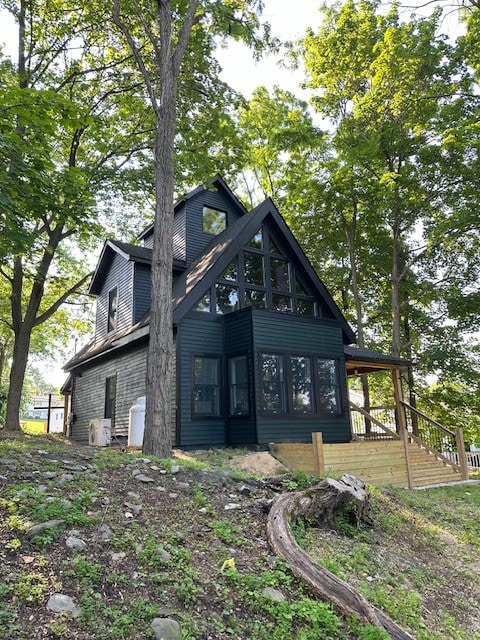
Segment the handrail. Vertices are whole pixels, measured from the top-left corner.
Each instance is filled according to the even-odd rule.
[[[461,472],[461,466],[447,457],[436,449],[432,447],[422,440],[414,435],[409,433],[407,437],[420,446],[428,450],[431,454],[445,462],[453,467],[456,471]]]
[[[388,434],[393,437],[393,439],[399,440],[401,439],[399,435],[384,425],[365,410],[357,405],[351,401],[348,402],[351,408],[357,411],[366,417]]]
[[[429,422],[438,428],[445,433],[455,438],[455,433],[450,430],[426,415],[417,409],[413,407],[408,403],[402,400],[400,403],[401,404],[420,416],[428,422]]]

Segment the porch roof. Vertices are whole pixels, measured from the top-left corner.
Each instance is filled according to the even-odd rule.
[[[407,367],[412,364],[410,361],[394,356],[385,354],[367,349],[363,349],[352,346],[345,346],[344,349],[346,364],[347,375],[356,375],[362,373],[368,373],[381,370],[387,370],[402,369]]]

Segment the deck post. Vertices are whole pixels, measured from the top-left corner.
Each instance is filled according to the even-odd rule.
[[[321,432],[312,432],[312,440],[314,460],[314,467],[316,476],[321,476],[325,475],[325,469],[323,449],[323,438]]]
[[[400,370],[396,368],[392,370],[392,374],[394,395],[394,401],[396,413],[397,427],[397,432],[400,433],[407,430],[407,426],[404,408],[402,404],[403,400],[402,386],[401,381]]]
[[[457,427],[455,431],[455,436],[458,455],[458,463],[460,467],[463,480],[468,480],[468,467],[467,458],[465,450],[464,438],[462,429]]]
[[[408,488],[413,490],[414,486],[412,472],[410,460],[409,443],[408,433],[406,429],[400,429],[400,436],[403,442],[404,448],[405,462],[407,478]]]

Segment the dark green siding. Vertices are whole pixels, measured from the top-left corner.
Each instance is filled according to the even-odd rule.
[[[291,316],[261,312],[254,312],[252,316],[254,345],[256,406],[257,416],[257,435],[259,444],[266,444],[270,442],[311,442],[311,432],[322,431],[324,442],[347,442],[351,438],[349,421],[347,387],[341,326],[335,323],[312,319],[298,319]],[[341,404],[342,410],[341,415],[326,415],[314,414],[310,416],[266,416],[261,413],[260,398],[260,384],[259,355],[261,351],[279,352],[283,351],[300,354],[308,354],[338,359],[339,363]]]
[[[180,437],[180,446],[186,447],[197,446],[211,446],[227,444],[226,437],[226,418],[192,418],[192,358],[196,355],[217,355],[222,357],[221,379],[223,383],[220,394],[225,395],[226,389],[226,375],[224,357],[224,329],[222,320],[215,321],[203,320],[198,313],[194,318],[186,317],[178,328],[177,338],[179,347],[178,357],[180,370],[177,369],[178,381],[178,413]],[[222,406],[222,415],[226,416],[226,407]]]
[[[148,265],[137,263],[134,268],[134,301],[133,322],[134,324],[140,320],[150,309],[151,304],[151,270],[150,265]]]
[[[233,314],[225,316],[226,353],[228,357],[232,357],[246,354],[248,358],[249,378],[249,392],[250,414],[248,417],[228,417],[228,434],[229,444],[256,444],[255,417],[254,374],[254,358],[252,340],[252,330],[251,313],[248,311]],[[228,401],[228,389],[227,391],[227,403]]]

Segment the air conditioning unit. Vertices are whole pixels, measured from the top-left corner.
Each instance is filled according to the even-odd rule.
[[[109,445],[111,441],[111,418],[105,418],[103,419],[92,419],[89,423],[89,445],[103,447]]]

